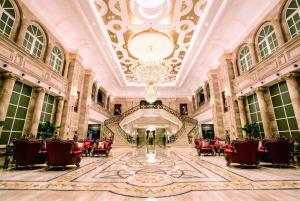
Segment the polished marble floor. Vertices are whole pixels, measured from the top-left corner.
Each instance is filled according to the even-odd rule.
[[[79,168],[70,166],[65,172],[59,169],[47,171],[44,166],[37,167],[32,170],[16,170],[12,167],[7,170],[0,170],[0,200],[52,200],[150,200],[243,200],[300,200],[300,170],[298,166],[287,168],[273,168],[263,163],[258,169],[250,168],[242,168],[238,166],[226,167],[224,156],[198,156],[195,150],[191,148],[172,148],[164,149],[150,146],[138,149],[130,148],[113,148],[108,158],[100,157],[84,157]]]

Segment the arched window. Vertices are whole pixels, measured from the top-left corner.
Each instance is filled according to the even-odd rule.
[[[250,47],[246,46],[245,47],[244,46],[240,52],[239,57],[239,63],[241,71],[244,72],[250,69],[252,65],[252,61],[249,48]]]
[[[292,0],[287,8],[285,15],[286,15],[286,19],[288,26],[290,32],[292,37],[293,37],[299,34],[300,32],[300,0]]]
[[[0,0],[0,33],[7,37],[10,37],[13,27],[16,17],[16,13],[14,8],[10,0]]]
[[[258,36],[258,45],[261,58],[264,59],[268,56],[278,48],[278,43],[275,32],[274,27],[270,25],[266,25],[260,32]]]
[[[44,43],[44,36],[42,32],[37,26],[33,25],[29,25],[26,32],[23,44],[24,49],[28,52],[34,56],[39,58],[41,57]]]
[[[60,72],[62,64],[63,64],[63,54],[61,50],[57,47],[55,46],[52,50],[50,59],[49,64],[56,72]]]

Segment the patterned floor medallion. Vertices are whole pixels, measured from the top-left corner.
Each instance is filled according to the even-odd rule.
[[[191,149],[175,148],[164,149],[152,147],[137,149],[114,149],[108,158],[83,158],[82,165],[79,169],[71,167],[65,171],[57,170],[48,171],[43,167],[35,168],[32,170],[16,170],[12,167],[7,170],[2,170],[0,176],[0,190],[22,190],[57,191],[96,191],[107,192],[128,197],[146,198],[148,197],[157,198],[181,195],[191,192],[206,191],[248,190],[279,190],[290,189],[295,190],[300,189],[300,172],[298,167],[278,169],[262,165],[259,169],[249,168],[241,168],[237,166],[230,167],[226,167],[224,157],[220,156],[211,157],[207,156],[198,156],[195,150]]]

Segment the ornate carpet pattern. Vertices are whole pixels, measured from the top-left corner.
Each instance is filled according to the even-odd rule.
[[[257,169],[246,169],[235,166],[229,168],[225,166],[225,161],[222,156],[210,157],[203,156],[199,157],[194,149],[140,149],[114,150],[108,158],[84,158],[80,168],[70,168],[66,171],[54,170],[46,171],[43,167],[30,170],[15,170],[12,168],[1,171],[0,178],[0,190],[32,190],[55,191],[105,191],[124,196],[144,198],[147,197],[159,198],[180,195],[193,191],[216,191],[239,190],[271,190],[300,189],[300,172],[298,167],[286,168],[281,169],[262,166]]]

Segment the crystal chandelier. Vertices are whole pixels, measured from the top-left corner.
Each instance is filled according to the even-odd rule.
[[[159,93],[156,86],[152,84],[150,86],[149,84],[146,88],[144,96],[146,100],[148,103],[152,103],[156,101],[159,95]]]
[[[170,67],[169,66],[168,62],[165,60],[157,60],[154,55],[152,51],[150,51],[149,56],[143,60],[138,60],[134,66],[132,68],[134,76],[135,76],[140,83],[143,83],[149,85],[157,83],[163,82],[167,75],[168,75]]]
[[[159,83],[164,81],[167,76],[169,72],[170,66],[166,60],[158,59],[156,59],[155,55],[152,50],[151,46],[149,46],[149,52],[148,56],[144,59],[142,60],[138,60],[134,66],[132,68],[134,76],[135,76],[140,83],[142,83],[146,84],[146,88],[145,91],[144,96],[147,102],[152,103],[156,101],[159,95],[159,93],[155,84]]]
[[[135,62],[130,68],[134,76],[138,82],[146,85],[144,96],[147,102],[152,103],[157,99],[159,95],[157,87],[157,84],[164,82],[170,71],[172,66],[166,58],[170,56],[174,50],[174,44],[171,36],[165,33],[156,31],[151,28],[146,30],[135,34],[129,39],[128,45],[128,49],[132,55],[136,58]],[[160,3],[161,0],[157,0],[151,1],[145,0],[149,3]]]

